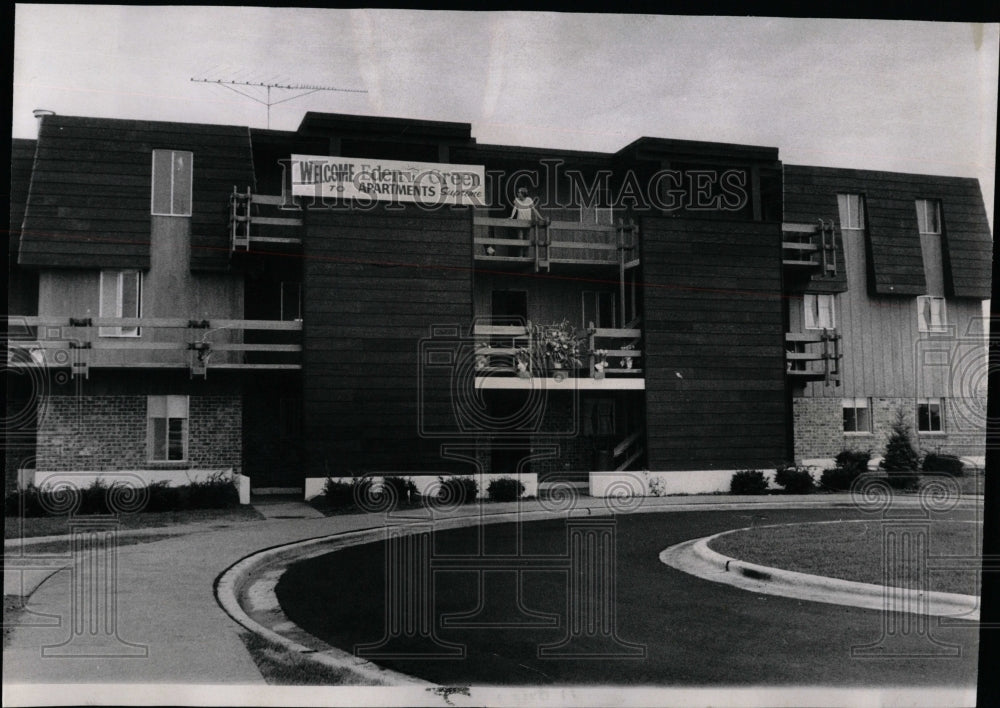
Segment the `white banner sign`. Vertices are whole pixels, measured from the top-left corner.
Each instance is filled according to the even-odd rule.
[[[485,166],[411,162],[328,156],[313,156],[291,155],[292,195],[320,198],[353,199],[367,202],[374,201],[408,202],[429,205],[455,204],[462,205],[485,206]]]

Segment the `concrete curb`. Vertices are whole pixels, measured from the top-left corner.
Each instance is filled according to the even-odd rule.
[[[739,530],[731,530],[710,536],[691,540],[669,547],[659,554],[660,561],[669,566],[705,579],[761,593],[812,601],[878,610],[886,610],[978,621],[980,600],[977,596],[891,587],[845,580],[768,567],[728,557],[712,550],[708,544],[715,538]]]
[[[215,593],[218,602],[231,618],[246,629],[288,650],[329,668],[348,671],[363,681],[392,685],[412,685],[431,687],[438,685],[405,674],[381,667],[374,663],[316,640],[324,649],[318,650],[286,636],[282,632],[304,634],[303,630],[287,620],[274,594],[276,579],[280,574],[269,570],[295,562],[356,545],[382,540],[390,527],[395,533],[414,534],[425,531],[431,523],[436,531],[515,521],[539,521],[579,516],[583,517],[611,515],[611,510],[583,508],[578,514],[546,510],[501,512],[488,515],[472,514],[451,518],[419,520],[329,535],[290,543],[253,553],[228,568],[216,578]],[[254,614],[268,616],[268,627],[254,619],[243,605],[252,597]]]

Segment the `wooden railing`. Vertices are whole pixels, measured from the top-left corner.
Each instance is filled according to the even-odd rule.
[[[542,376],[558,375],[600,378],[607,376],[639,377],[643,375],[641,341],[642,330],[638,328],[592,328],[584,332],[586,343],[583,347],[584,359],[587,366],[583,368],[554,370],[544,361],[532,333],[534,329],[530,322],[525,326],[506,326],[477,324],[474,329],[476,344],[475,350],[477,375]],[[595,367],[595,346],[603,351],[607,364],[599,373]],[[519,355],[523,363],[519,368]]]
[[[245,192],[241,192],[234,186],[229,202],[230,252],[249,251],[251,243],[271,245],[300,246],[302,242],[300,236],[296,234],[295,228],[303,225],[302,218],[282,216],[269,216],[260,213],[261,207],[270,208],[272,213],[277,211],[273,208],[282,206],[285,202],[282,196],[253,194],[248,186]]]
[[[782,228],[782,260],[785,267],[793,268],[818,269],[822,275],[835,275],[838,270],[837,251],[835,245],[835,232],[833,220],[821,220],[816,224],[783,223]]]
[[[205,376],[208,369],[292,370],[301,368],[301,321],[244,320],[224,319],[199,320],[174,318],[36,317],[8,316],[8,364],[17,367],[68,368],[73,375],[88,376],[90,368],[190,368],[192,376]]]
[[[834,330],[825,329],[820,332],[812,333],[786,333],[786,371],[788,376],[797,381],[824,381],[828,384],[833,383],[840,386],[840,363],[842,356],[840,349],[841,336]]]
[[[642,375],[642,356],[641,343],[642,331],[635,322],[630,328],[595,328],[591,326],[588,330],[588,344],[590,371],[595,372],[598,357],[603,357],[605,364],[600,373],[607,375]]]
[[[592,225],[569,221],[555,221],[540,223],[532,221],[475,216],[474,221],[474,243],[476,260],[533,265],[536,272],[548,270],[551,264],[618,265],[623,269],[638,266],[638,228],[632,221],[619,220],[618,225]]]

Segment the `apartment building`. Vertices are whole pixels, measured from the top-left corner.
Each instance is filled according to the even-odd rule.
[[[733,470],[832,456],[845,447],[880,448],[895,409],[906,409],[923,448],[979,456],[984,448],[985,352],[979,311],[990,290],[991,237],[976,180],[781,165],[777,148],[642,138],[611,154],[479,144],[469,124],[307,113],[296,131],[62,116],[40,111],[38,138],[13,142],[10,232],[7,485],[56,474],[125,472],[174,482],[224,469],[243,474],[255,491],[312,488],[325,477],[403,472],[425,482],[446,474],[521,475],[532,494],[558,483],[584,485],[593,494],[613,493],[616,483],[638,493],[692,491],[725,489]]]

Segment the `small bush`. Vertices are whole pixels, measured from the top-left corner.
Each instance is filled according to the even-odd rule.
[[[383,479],[383,488],[391,489],[397,504],[405,504],[416,503],[420,500],[415,483],[410,479],[406,477],[392,476],[385,476]]]
[[[40,502],[41,490],[32,483],[23,488],[12,492],[5,496],[4,512],[6,516],[17,516],[34,517],[47,515]]]
[[[214,473],[204,480],[193,482],[187,486],[190,493],[186,506],[180,507],[191,509],[214,509],[231,508],[239,505],[239,494],[235,482],[226,472]],[[183,491],[179,496],[183,499]]]
[[[731,479],[730,488],[731,493],[743,495],[752,495],[763,494],[767,491],[768,483],[763,473],[757,470],[742,470],[735,472]]]
[[[811,473],[808,469],[791,465],[777,468],[775,479],[775,483],[784,488],[785,492],[793,494],[804,494],[812,492],[815,486]]]
[[[856,468],[835,467],[826,469],[823,472],[820,479],[820,485],[825,489],[833,491],[842,491],[849,490],[856,479],[861,475],[862,471]]]
[[[520,481],[510,477],[501,477],[491,481],[487,488],[487,494],[490,500],[496,502],[517,501],[525,491],[525,486]]]
[[[161,512],[181,509],[182,491],[185,487],[171,487],[166,480],[161,480],[148,485],[148,501],[146,506],[146,510],[152,512]],[[185,496],[190,496],[188,492]]]
[[[932,473],[942,473],[954,476],[963,476],[964,472],[964,463],[956,456],[948,454],[936,453],[928,453],[924,458],[922,466],[922,471]]]
[[[327,478],[324,485],[323,498],[328,506],[336,508],[344,508],[352,506],[354,502],[353,490],[356,482],[343,481],[339,479]]]
[[[856,471],[856,475],[866,472],[871,458],[871,450],[854,450],[846,449],[838,453],[835,459],[837,467],[847,471]]]
[[[467,504],[475,501],[478,495],[478,484],[475,478],[469,477],[451,477],[445,478],[439,477],[440,485],[438,497],[442,501],[446,500],[452,503],[461,504]]]

